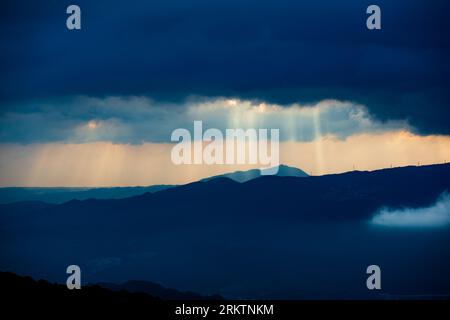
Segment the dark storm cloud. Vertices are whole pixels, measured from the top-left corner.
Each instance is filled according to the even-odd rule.
[[[297,102],[306,103],[328,98],[356,101],[367,106],[372,114],[381,119],[406,119],[422,133],[450,133],[448,122],[450,118],[449,76],[450,30],[447,17],[450,7],[446,1],[330,1],[238,1],[234,0],[212,1],[76,1],[3,1],[1,5],[0,77],[0,96],[3,114],[20,100],[29,101],[75,95],[103,96],[112,95],[147,95],[157,100],[182,100],[188,95],[227,96],[255,99],[281,104]],[[65,28],[66,6],[75,3],[81,6],[82,13],[82,31],[70,31]],[[374,3],[382,7],[382,31],[368,31],[365,26],[367,5]]]

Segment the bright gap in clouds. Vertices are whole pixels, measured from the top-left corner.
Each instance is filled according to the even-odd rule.
[[[170,155],[173,144],[158,143],[133,145],[107,142],[73,144],[65,143],[23,144],[0,144],[0,186],[91,186],[123,186],[188,183],[210,176],[240,170],[247,170],[256,166],[245,165],[173,165]],[[317,152],[317,141],[302,142],[288,141],[280,143],[280,163],[297,167],[312,175],[316,175],[352,171],[354,165],[356,170],[373,170],[382,168],[411,165],[441,163],[450,160],[450,136],[420,136],[401,131],[382,133],[353,135],[343,140],[332,138],[322,138],[320,142],[321,150]],[[316,158],[320,155],[321,159]]]
[[[409,208],[397,209],[383,208],[372,218],[371,223],[374,225],[388,227],[413,228],[427,228],[444,227],[450,225],[450,195],[445,191],[437,200],[434,204],[428,207],[420,208]]]

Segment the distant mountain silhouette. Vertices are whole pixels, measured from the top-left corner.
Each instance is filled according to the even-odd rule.
[[[153,185],[155,186],[139,187],[115,187],[93,188],[49,187],[8,187],[0,188],[0,203],[9,203],[23,201],[38,201],[57,204],[66,202],[75,199],[79,200],[94,199],[119,199],[139,195],[148,192],[152,193],[173,187],[175,185]]]
[[[57,204],[63,203],[72,200],[103,199],[120,199],[140,195],[146,193],[153,193],[175,187],[177,185],[154,185],[152,186],[119,187],[85,188],[69,187],[6,187],[0,188],[0,204],[4,204],[9,203],[25,201],[38,201]],[[226,177],[234,180],[238,182],[245,182],[260,177],[260,170],[255,169],[247,171],[240,171],[206,178],[200,181],[206,181],[220,177]],[[309,175],[299,169],[280,164],[277,176],[287,176],[304,177]]]
[[[204,182],[209,181],[213,179],[220,178],[228,178],[233,180],[237,182],[245,182],[261,177],[261,172],[258,168],[246,171],[237,171],[230,173],[210,177],[200,180]],[[274,175],[280,177],[284,176],[299,177],[309,177],[306,173],[300,169],[284,165],[280,165],[277,174]]]
[[[351,172],[326,176],[296,177],[263,176],[243,183],[221,177],[123,199],[71,201],[57,205],[29,202],[0,205],[0,269],[58,280],[68,265],[76,263],[82,267],[87,282],[122,282],[132,279],[151,280],[179,290],[190,290],[205,295],[217,293],[224,297],[281,298],[371,298],[386,294],[398,296],[418,294],[433,295],[450,293],[450,250],[450,228],[406,230],[373,227],[368,223],[379,208],[427,207],[434,204],[439,195],[450,189],[450,164],[396,168],[367,172]],[[383,292],[367,291],[365,267],[378,263],[383,270]]]

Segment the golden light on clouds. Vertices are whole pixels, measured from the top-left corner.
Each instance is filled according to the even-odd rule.
[[[205,177],[237,170],[246,170],[256,166],[244,165],[173,165],[170,158],[171,144],[148,143],[139,145],[117,144],[104,142],[78,144],[51,143],[26,145],[14,144],[0,144],[0,186],[123,186],[188,183]],[[289,141],[280,143],[280,160],[282,164],[298,167],[313,175],[352,171],[354,165],[356,170],[372,170],[394,166],[442,163],[450,160],[450,136],[420,136],[404,131],[392,132],[354,135],[342,140],[332,137],[323,137],[310,142]]]
[[[87,127],[92,130],[96,129],[98,126],[98,122],[94,120],[92,120],[88,122]]]

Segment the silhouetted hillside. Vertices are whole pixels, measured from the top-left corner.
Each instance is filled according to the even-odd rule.
[[[268,218],[302,220],[333,220],[352,219],[365,220],[380,206],[400,207],[405,206],[415,207],[428,205],[434,202],[439,194],[450,188],[450,164],[442,165],[388,169],[369,172],[351,172],[340,174],[310,177],[306,178],[265,176],[241,184],[227,178],[218,178],[205,182],[196,182],[162,191],[154,194],[150,193],[123,199],[102,200],[90,199],[81,201],[74,200],[58,205],[50,205],[37,202],[20,202],[0,206],[3,221],[14,212],[14,217],[1,222],[13,223],[15,219],[24,218],[18,213],[31,214],[26,221],[35,218],[42,224],[50,222],[61,227],[67,222],[69,227],[79,224],[87,227],[93,222],[111,223],[117,218],[125,225],[146,219],[150,219],[153,228],[158,223],[184,224],[186,219],[193,222],[199,219],[208,218],[203,223],[216,219],[229,218],[237,215],[241,219]]]
[[[140,293],[145,293],[158,298],[165,300],[219,300],[224,299],[218,295],[205,296],[192,292],[183,292],[173,289],[165,288],[159,284],[147,281],[135,281],[128,281],[124,283],[120,284],[109,283],[101,282],[96,284],[101,287],[106,288],[115,291],[120,291],[125,290],[129,292]]]
[[[27,314],[44,317],[52,317],[59,316],[59,318],[91,315],[101,316],[112,315],[127,315],[127,317],[149,314],[153,317],[165,318],[169,313],[167,306],[157,299],[147,294],[139,293],[130,293],[126,291],[115,292],[98,286],[86,286],[79,290],[68,290],[65,285],[57,284],[42,280],[36,281],[29,277],[24,277],[8,272],[0,272],[0,278],[2,297],[2,313],[16,318]]]
[[[32,201],[59,204],[72,200],[103,199],[120,199],[144,194],[145,193],[153,193],[175,187],[177,185],[152,185],[154,186],[118,187],[88,188],[66,187],[61,188],[57,187],[6,187],[0,188],[0,204],[7,204],[15,202]],[[259,168],[254,170],[232,172],[227,174],[209,177],[201,181],[208,181],[212,179],[223,177],[229,178],[238,182],[245,182],[257,178],[261,176]],[[279,165],[279,170],[276,176],[283,176],[306,177],[309,175],[299,169],[283,165]]]
[[[292,315],[301,310],[306,313],[313,313],[319,317],[344,316],[350,318],[360,319],[362,310],[371,310],[371,315],[375,317],[383,317],[386,313],[393,314],[393,310],[405,317],[416,316],[427,318],[431,312],[437,314],[444,314],[448,309],[448,304],[444,301],[413,302],[385,301],[321,301],[298,301],[294,303],[290,301],[235,301],[162,301],[145,294],[132,293],[125,291],[116,292],[96,286],[85,286],[78,290],[68,290],[64,285],[52,283],[42,280],[36,281],[29,277],[24,277],[8,272],[0,272],[0,277],[2,300],[1,310],[3,315],[12,318],[32,318],[59,319],[64,318],[73,319],[96,318],[101,319],[112,318],[135,319],[202,319],[204,315],[179,315],[175,313],[176,309],[182,306],[196,306],[209,307],[207,319],[234,319],[238,318],[271,319],[292,319]],[[221,305],[273,305],[273,315],[221,315]]]

